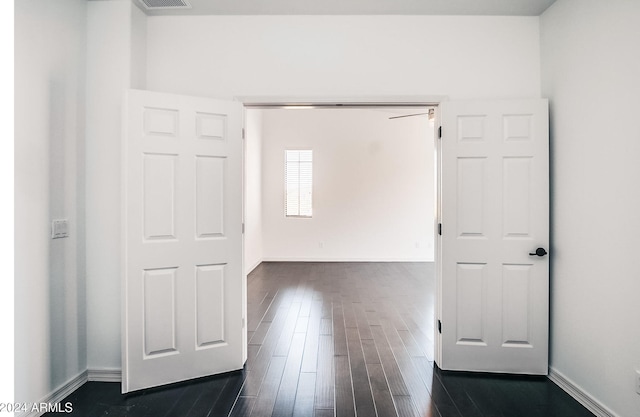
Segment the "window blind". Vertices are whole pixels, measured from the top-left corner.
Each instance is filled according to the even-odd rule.
[[[289,217],[312,217],[312,150],[285,150],[285,215]]]

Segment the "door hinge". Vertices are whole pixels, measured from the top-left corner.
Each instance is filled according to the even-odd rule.
[[[245,128],[242,128],[242,139],[245,139]]]
[[[442,235],[442,223],[438,223],[438,235]]]
[[[442,138],[442,126],[439,126],[438,131],[438,138]]]
[[[438,331],[440,335],[442,332],[442,327],[441,320],[438,320],[437,326],[438,324]]]
[[[245,232],[245,225],[243,222],[242,224],[241,231],[243,235]]]
[[[242,327],[244,330],[245,326],[245,319],[243,316],[242,321]]]

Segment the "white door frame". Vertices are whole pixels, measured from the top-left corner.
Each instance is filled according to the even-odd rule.
[[[273,108],[291,106],[328,107],[354,107],[361,106],[365,107],[370,106],[390,107],[399,106],[437,106],[443,101],[448,101],[448,97],[439,95],[391,95],[387,96],[236,96],[233,99],[242,103],[245,107],[252,108]]]
[[[234,97],[234,100],[241,102],[245,109],[329,108],[404,107],[435,107],[434,139],[435,158],[435,177],[436,181],[435,190],[434,243],[434,268],[436,275],[436,289],[434,311],[434,359],[436,364],[441,363],[441,356],[442,350],[440,334],[438,330],[438,322],[441,316],[442,306],[442,300],[441,283],[442,279],[441,268],[441,237],[438,233],[438,225],[441,221],[441,142],[438,137],[438,133],[441,126],[440,105],[443,101],[448,101],[448,96],[422,95],[412,96],[396,95],[392,96],[323,96],[244,96]],[[245,145],[243,159],[243,174],[246,179],[246,147]],[[243,178],[243,205],[246,198],[246,185]],[[244,258],[245,234],[242,235],[243,256]],[[245,310],[246,308],[246,291],[245,293]],[[244,206],[243,208],[243,223],[244,221]]]
[[[436,128],[434,150],[435,150],[436,168],[435,176],[436,180],[435,190],[436,194],[435,200],[434,239],[434,269],[436,276],[436,290],[434,304],[434,362],[437,366],[442,363],[442,341],[439,322],[442,315],[442,239],[440,227],[442,220],[442,156],[442,148],[441,133],[442,129],[441,120],[441,109],[438,105],[435,112],[435,124]]]

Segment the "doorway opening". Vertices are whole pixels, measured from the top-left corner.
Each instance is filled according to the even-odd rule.
[[[245,191],[244,214],[245,223],[244,250],[245,273],[248,274],[263,262],[371,262],[429,264],[434,276],[437,201],[436,148],[436,105],[423,103],[418,105],[245,105]],[[311,185],[312,211],[310,216],[286,216],[287,184],[285,177],[287,166],[286,151],[312,151]],[[434,298],[419,313],[429,331],[429,339],[433,337],[435,282],[434,278],[432,293]],[[428,355],[433,358],[433,342]]]

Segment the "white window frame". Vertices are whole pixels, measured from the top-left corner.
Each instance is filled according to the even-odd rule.
[[[284,153],[284,213],[286,218],[312,218],[313,214],[313,149],[286,149]],[[290,197],[289,192],[291,186],[296,187],[292,182],[296,178],[290,178],[288,170],[289,164],[297,164],[297,202],[294,209],[290,214]],[[308,184],[301,184],[301,169],[304,163],[310,166],[308,173]],[[308,212],[301,213],[304,208],[302,202],[302,196],[305,189],[308,189],[309,197]],[[308,160],[301,161],[299,152],[309,152]],[[294,153],[298,151],[298,161],[290,160],[289,153]]]

